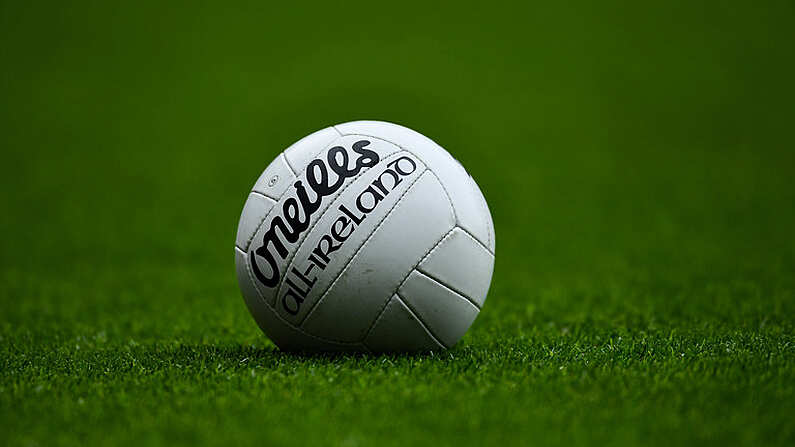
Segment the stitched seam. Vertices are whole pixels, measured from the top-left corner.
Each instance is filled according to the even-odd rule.
[[[455,221],[458,223],[457,213],[455,209],[454,203],[450,194],[445,185],[441,180],[437,174],[432,169],[428,167],[428,169],[434,176],[444,191],[450,205]],[[417,158],[421,160],[418,156]]]
[[[424,164],[434,177],[436,177],[436,181],[441,185],[442,189],[447,197],[447,201],[450,202],[450,207],[453,211],[453,220],[454,218],[457,224],[458,221],[458,214],[455,210],[455,205],[453,202],[453,198],[450,194],[450,191],[448,191],[446,186],[444,186],[444,182],[439,177],[434,170],[428,167],[428,162]],[[422,159],[412,152],[411,154],[418,158],[422,161]]]
[[[338,275],[314,303],[305,316],[298,325],[302,325],[311,315],[326,296],[331,289],[339,280],[347,270],[350,264],[355,258],[368,244],[373,237],[389,218],[399,207],[408,193],[424,174],[425,170],[418,175],[400,196],[398,200],[392,208],[382,219],[370,234],[364,242],[352,255],[346,262],[346,263]]]
[[[471,239],[478,245],[481,247],[489,254],[493,257],[495,257],[495,254],[485,245],[467,230],[464,228],[459,226],[458,228],[467,236]]]
[[[417,268],[416,271],[420,274],[437,283],[446,289],[455,294],[460,296],[468,302],[478,309],[479,312],[483,308],[479,305],[471,298],[442,281],[432,276],[426,272]]]
[[[264,193],[254,190],[253,189],[250,193],[250,194],[254,194],[265,198],[271,201],[275,205],[278,199],[274,199],[274,198]]]
[[[246,247],[243,251],[248,251],[254,238],[266,220],[273,214],[277,204],[278,204],[278,200],[276,202],[261,220],[255,229],[249,237],[246,243]]]
[[[286,156],[284,151],[282,151],[280,155],[283,159],[285,164],[288,168],[293,176],[296,177],[298,176],[297,172],[290,164]]]
[[[385,303],[380,310],[377,316],[371,324],[367,331],[362,339],[362,343],[365,343],[365,341],[374,327],[377,326],[378,322],[382,319],[388,306],[392,299],[392,297],[396,295],[396,293],[391,294]]]
[[[275,202],[279,201],[279,197],[273,196],[268,194],[264,192],[257,191],[252,189],[250,192],[267,198]]]
[[[458,225],[458,221],[456,213],[453,202],[444,185],[440,178],[432,171],[437,182],[442,188],[444,190],[448,200],[448,204],[452,213],[454,222],[454,228]]]
[[[308,237],[326,214],[331,211],[331,205],[351,186],[362,176],[367,172],[374,168],[374,167],[365,169],[354,177],[351,181],[342,188],[331,198],[329,203],[325,210],[318,216],[316,221],[312,225],[301,237],[293,251],[289,255],[285,269],[285,273],[282,277],[276,289],[276,295],[279,296],[284,286],[284,282],[291,267],[294,265],[293,262],[298,252],[302,248]],[[386,156],[381,162],[384,162],[392,158],[401,153],[401,151],[396,151]]]
[[[248,260],[246,259],[245,263],[248,279],[254,284],[254,288],[261,300],[269,307],[270,307],[277,319],[288,326],[309,337],[320,341],[339,345],[340,344],[348,346],[360,345],[360,342],[342,342],[323,338],[312,334],[305,331],[301,328],[294,325],[287,321],[274,309],[270,305],[256,285]],[[241,252],[245,254],[242,249]]]
[[[272,211],[272,210],[278,202],[271,197],[260,192],[252,190],[250,193],[264,198],[272,203],[271,207],[266,214],[266,218]],[[260,223],[256,228],[246,243],[246,247],[240,247],[235,241],[235,247],[240,249],[241,251],[246,252],[250,244],[260,227],[262,223],[261,221]],[[245,211],[245,204],[244,209]]]
[[[429,249],[426,253],[409,271],[403,278],[393,292],[387,296],[389,297],[382,306],[377,318],[373,321],[365,334],[364,338],[366,339],[374,327],[377,321],[385,311],[387,306],[391,299],[400,289],[414,270],[416,270],[421,263],[429,256],[452,234],[456,227],[453,227],[453,229],[449,230],[440,240]]]
[[[370,355],[374,355],[374,354],[373,350],[362,341],[360,344],[363,349]]]
[[[418,322],[424,331],[430,336],[432,340],[436,343],[443,349],[448,349],[447,345],[441,342],[430,330],[424,322],[414,310],[400,295],[396,293],[395,296],[405,307],[409,312]]]

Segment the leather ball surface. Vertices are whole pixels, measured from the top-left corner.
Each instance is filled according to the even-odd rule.
[[[446,150],[422,134],[395,124],[373,121],[357,121],[325,128],[302,139],[283,151],[264,171],[247,197],[239,223],[235,246],[237,278],[248,309],[267,336],[282,350],[395,352],[400,351],[436,351],[453,346],[466,332],[484,304],[493,272],[495,247],[494,227],[486,201],[474,180]]]

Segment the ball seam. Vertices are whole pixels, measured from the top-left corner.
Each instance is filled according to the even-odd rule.
[[[363,341],[367,338],[374,327],[385,311],[391,299],[400,289],[406,281],[413,271],[417,270],[418,266],[440,246],[445,240],[449,238],[457,226],[453,226],[446,234],[427,251],[402,279],[398,285],[391,294],[388,295],[388,298],[380,310],[377,318],[371,324],[364,336]],[[422,321],[418,316],[417,318]]]

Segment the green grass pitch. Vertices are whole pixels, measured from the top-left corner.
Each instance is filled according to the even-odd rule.
[[[395,445],[482,445],[633,446],[708,445],[791,446],[795,444],[795,72],[795,9],[792,2],[592,3],[332,3],[309,4],[169,2],[0,2],[0,446],[150,445]],[[497,232],[496,273],[483,311],[462,341],[451,351],[407,356],[298,356],[279,352],[256,327],[239,294],[234,273],[233,247],[236,224],[246,193],[265,165],[291,142],[317,129],[353,119],[386,119],[417,129],[444,145],[474,175],[490,204]]]

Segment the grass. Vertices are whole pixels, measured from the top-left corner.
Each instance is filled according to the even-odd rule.
[[[795,115],[793,6],[788,3],[640,6],[633,3],[464,7],[434,9],[424,4],[390,8],[320,4],[298,10],[265,4],[211,5],[0,4],[0,188],[0,245],[0,445],[211,445],[216,444],[337,445],[502,445],[792,445],[795,440],[795,205],[795,140],[790,129]],[[295,139],[329,124],[363,118],[392,120],[424,132],[448,148],[475,176],[490,204],[497,232],[496,271],[485,309],[459,345],[447,352],[407,356],[300,356],[280,353],[257,329],[237,290],[232,249],[237,220],[246,192],[266,163]]]
[[[42,410],[40,399],[49,399],[47,424],[71,429],[55,434],[57,441],[132,444],[144,441],[185,443],[215,441],[231,442],[364,444],[374,442],[398,446],[409,440],[444,443],[509,443],[530,439],[546,444],[599,443],[621,444],[708,441],[719,443],[764,443],[785,444],[791,440],[792,380],[787,357],[792,355],[792,337],[749,331],[716,332],[709,327],[686,335],[647,333],[623,329],[606,332],[584,324],[573,329],[545,328],[517,338],[495,338],[434,356],[329,358],[292,356],[257,347],[222,343],[197,345],[175,342],[109,347],[104,336],[72,340],[75,344],[56,352],[19,356],[13,370],[26,370],[28,378],[6,391],[29,397],[4,419],[19,430],[13,440],[34,440],[42,422],[29,417]]]

